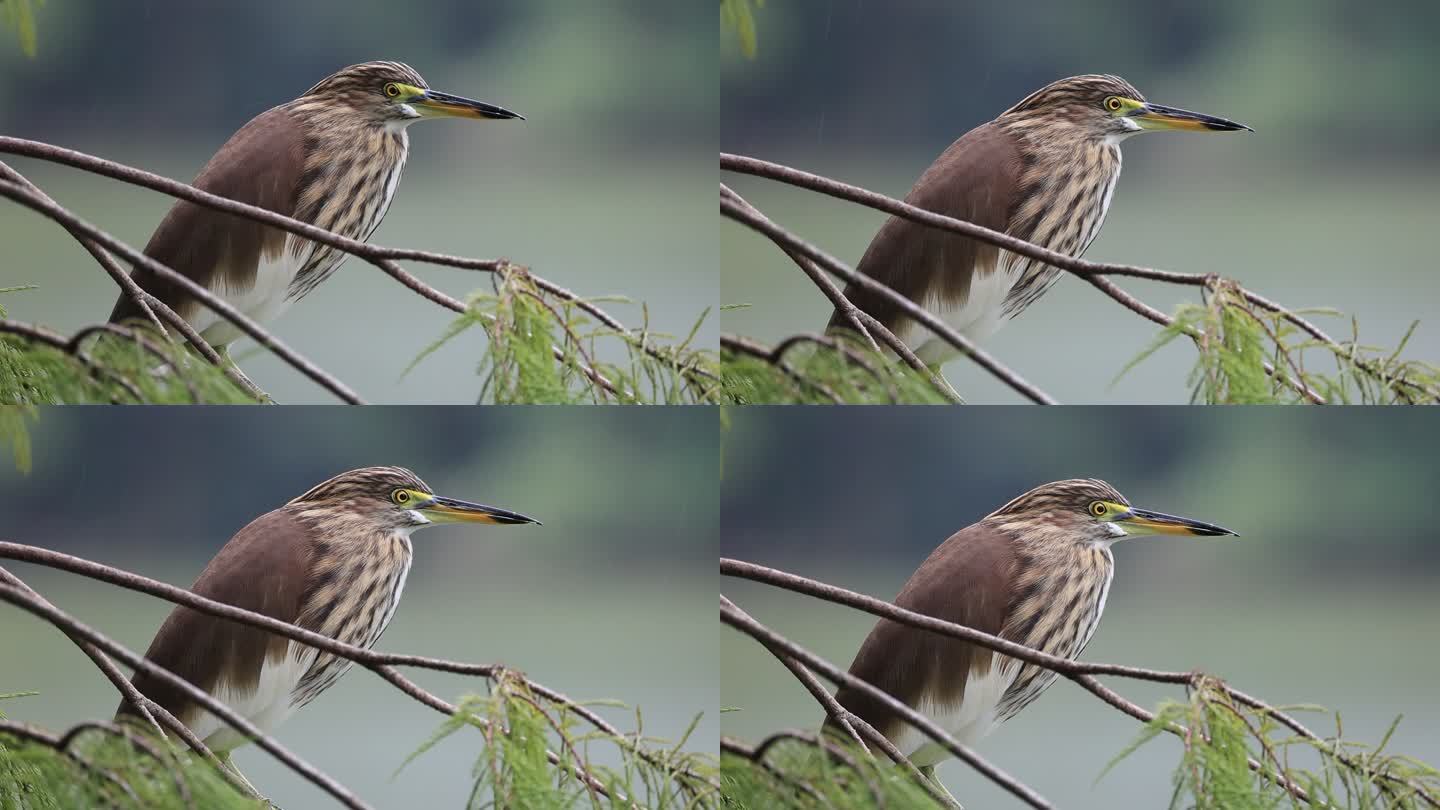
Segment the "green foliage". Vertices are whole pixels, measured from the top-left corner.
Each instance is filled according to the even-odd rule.
[[[459,730],[473,726],[484,736],[473,772],[474,783],[467,807],[518,810],[550,810],[554,808],[627,808],[632,805],[589,789],[577,776],[577,767],[590,772],[615,797],[625,796],[649,810],[707,810],[720,807],[714,756],[682,750],[687,737],[672,743],[644,736],[637,711],[636,730],[621,739],[588,729],[572,711],[543,702],[528,691],[522,679],[502,674],[490,696],[467,696],[450,719],[401,764],[400,768]],[[0,810],[65,810],[83,807],[136,807],[151,810],[192,807],[221,810],[264,806],[236,790],[222,774],[173,739],[164,741],[137,723],[79,725],[58,742],[40,739],[0,728]],[[621,766],[613,768],[591,762],[591,748],[608,744],[620,753]],[[548,762],[546,749],[559,752],[565,761],[559,767]]]
[[[565,301],[540,289],[522,268],[514,267],[494,274],[494,291],[471,294],[466,312],[458,316],[411,364],[411,369],[440,347],[472,328],[481,328],[489,338],[487,350],[478,367],[484,381],[480,401],[498,404],[573,404],[578,403],[669,404],[711,403],[717,400],[718,387],[711,379],[715,373],[713,353],[694,347],[694,339],[710,311],[703,312],[684,339],[649,331],[648,310],[642,306],[643,323],[639,329],[626,334],[597,321],[574,302]],[[625,359],[617,364],[600,359],[619,346]],[[587,365],[608,381],[613,392],[585,373]],[[562,349],[560,358],[553,355],[553,346]],[[618,299],[589,299],[593,303]]]
[[[466,696],[453,716],[404,761],[406,765],[442,740],[469,726],[478,729],[486,740],[473,769],[474,780],[467,807],[523,810],[580,807],[628,807],[622,796],[652,810],[719,807],[720,799],[712,783],[717,771],[710,755],[682,751],[686,739],[671,743],[644,736],[637,710],[635,731],[620,739],[585,727],[583,721],[567,708],[543,703],[530,692],[522,679],[502,674],[489,696]],[[617,768],[596,765],[591,758],[592,746],[610,745],[620,754],[622,765]],[[578,776],[581,769],[601,781],[611,798],[593,790]],[[564,764],[556,767],[547,760],[547,749],[559,754]]]
[[[1432,805],[1419,791],[1440,798],[1440,771],[1410,757],[1385,752],[1396,725],[1374,746],[1344,739],[1339,714],[1335,714],[1335,736],[1315,741],[1294,733],[1271,714],[1239,704],[1213,679],[1201,678],[1191,690],[1187,702],[1163,702],[1151,723],[1102,770],[1097,781],[1133,752],[1179,728],[1179,759],[1174,770],[1170,807],[1200,810],[1270,810],[1310,806],[1283,787],[1288,782],[1307,793],[1315,805],[1341,810],[1421,810]],[[883,759],[828,741],[823,752],[808,735],[785,732],[768,739],[746,755],[743,746],[731,745],[721,756],[722,790],[729,806],[737,808],[836,808],[843,810],[935,808],[942,806],[904,770]],[[1278,712],[1324,712],[1317,707],[1281,707]],[[1262,765],[1263,773],[1250,768],[1252,759]],[[1013,774],[1023,782],[1027,776],[1023,771]]]
[[[437,339],[413,360],[411,369],[440,347],[476,326],[489,336],[489,346],[478,367],[484,379],[481,400],[502,404],[569,404],[578,403],[687,404],[716,402],[719,393],[713,352],[694,347],[695,339],[710,311],[702,312],[688,334],[679,339],[648,329],[648,310],[642,306],[644,321],[638,330],[623,332],[596,321],[576,303],[564,301],[539,289],[523,269],[514,268],[495,274],[494,291],[472,295],[468,310],[453,321]],[[0,404],[127,403],[166,404],[254,404],[254,398],[174,335],[171,342],[147,330],[143,335],[154,351],[137,341],[105,333],[86,337],[75,354],[16,335],[0,334]],[[620,347],[623,362],[602,362],[601,353]],[[588,376],[584,368],[594,368],[610,385],[612,392]],[[561,357],[552,355],[552,347],[561,347]],[[1,293],[31,288],[8,288]]]
[[[172,749],[167,742],[128,725],[129,738],[118,731],[121,727],[102,724],[87,727],[82,724],[61,739],[58,746],[0,729],[0,810],[68,810],[72,808],[129,807],[159,810],[200,807],[221,810],[262,807],[260,803],[239,792],[219,772],[199,757]]]
[[[786,734],[774,737],[757,747],[754,758],[730,751],[723,751],[721,761],[722,790],[728,806],[740,810],[766,810],[770,808],[870,810],[926,810],[943,807],[904,770],[882,756],[873,758],[856,749],[829,743],[824,751],[810,740]]]
[[[14,335],[0,335],[0,405],[28,405],[104,403],[177,404],[225,404],[254,403],[252,397],[184,343],[168,341],[150,332],[144,337],[159,353],[149,352],[141,343],[107,334],[90,337],[83,341],[79,351],[95,365],[92,369],[76,355]]]
[[[721,22],[724,26],[735,32],[744,55],[748,58],[754,58],[757,50],[757,38],[754,20],[749,0],[721,0],[720,5]],[[756,7],[764,8],[764,0],[755,0]]]
[[[15,465],[20,472],[28,474],[32,466],[31,445],[26,420],[38,418],[35,406],[17,405],[0,405],[0,443],[10,443]]]
[[[732,404],[944,404],[949,401],[937,390],[929,379],[901,362],[848,339],[844,350],[803,339],[782,344],[778,352],[770,349],[772,360],[728,348],[722,351],[721,374],[722,402]]]
[[[30,0],[0,0],[0,10],[3,10],[6,24],[16,31],[23,52],[28,56],[33,58],[36,52],[37,44],[37,36],[34,15],[34,8]],[[44,0],[38,0],[39,4],[43,5]]]
[[[1440,366],[1399,357],[1418,324],[1413,323],[1395,350],[1360,344],[1358,323],[1351,321],[1351,338],[1339,344],[1339,350],[1313,337],[1281,315],[1249,302],[1234,283],[1222,280],[1208,286],[1205,304],[1181,305],[1172,323],[1119,372],[1122,376],[1172,341],[1196,333],[1197,360],[1190,376],[1191,402],[1209,404],[1304,403],[1310,400],[1284,381],[1284,377],[1299,381],[1332,404],[1395,404],[1440,403]],[[1318,371],[1306,364],[1310,351],[1319,349],[1334,362],[1334,372]],[[1339,316],[1334,310],[1297,310],[1300,317]],[[1263,366],[1267,359],[1281,374],[1269,375]]]
[[[1317,742],[1294,734],[1269,714],[1238,704],[1213,680],[1203,679],[1191,692],[1188,702],[1165,702],[1137,740],[1119,754],[1110,767],[1157,736],[1173,723],[1185,728],[1180,762],[1173,773],[1175,789],[1170,806],[1211,810],[1266,810],[1273,808],[1306,806],[1282,786],[1286,781],[1304,790],[1319,805],[1347,810],[1416,810],[1430,806],[1417,790],[1440,797],[1440,771],[1407,756],[1384,753],[1399,717],[1376,746],[1344,740],[1340,716],[1335,714],[1336,736]],[[1264,775],[1249,768],[1250,757],[1263,764]],[[1304,768],[1295,762],[1316,762],[1316,767]]]

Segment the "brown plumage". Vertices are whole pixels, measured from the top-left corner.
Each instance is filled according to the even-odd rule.
[[[1126,534],[1150,531],[1211,535],[1231,532],[1211,525],[1137,509],[1109,484],[1095,479],[1073,479],[1037,487],[948,538],[917,568],[894,601],[900,607],[966,626],[1062,657],[1076,658],[1093,635],[1102,614],[1113,571],[1112,543]],[[848,671],[934,719],[964,744],[973,743],[1036,699],[1057,678],[1055,672],[994,653],[987,648],[881,619],[865,640]],[[836,693],[838,702],[886,735],[919,766],[930,767],[948,756],[875,699],[847,686]],[[1092,512],[1103,503],[1104,515]]]
[[[440,519],[462,519],[496,523],[536,522],[519,514],[434,496],[428,486],[410,471],[399,467],[372,467],[347,472],[328,480],[242,528],[210,562],[190,589],[202,596],[259,613],[361,647],[373,647],[395,612],[411,562],[410,531]],[[223,701],[267,732],[330,686],[349,668],[351,662],[251,627],[179,606],[165,620],[145,656]],[[224,753],[246,741],[226,724],[201,708],[175,688],[140,671],[133,680],[138,690],[178,717],[217,752]],[[135,714],[134,707],[123,701],[117,715]]]
[[[1071,256],[1082,256],[1099,231],[1121,170],[1120,141],[1144,128],[1202,126],[1216,131],[1243,128],[1233,122],[1148,104],[1138,90],[1118,76],[1090,75],[1064,79],[1037,90],[992,121],[980,125],[951,144],[922,175],[904,200],[914,206],[990,228]],[[856,269],[936,313],[972,340],[983,340],[1041,296],[1060,275],[1056,269],[969,238],[893,216],[882,225]],[[929,332],[910,340],[913,324],[894,303],[853,283],[846,290],[847,298],[911,344],[925,363],[938,367],[956,354],[948,344],[929,338]],[[849,327],[837,312],[830,321],[830,329]],[[1123,107],[1107,108],[1121,98]]]
[[[317,83],[297,99],[260,114],[233,135],[191,183],[207,192],[257,206],[361,240],[367,239],[384,218],[395,191],[408,153],[407,125],[427,115],[462,115],[479,118],[519,118],[516,114],[498,107],[432,91],[417,71],[399,62],[379,61],[350,66]],[[181,200],[174,205],[154,233],[143,252],[203,286],[257,321],[268,321],[331,275],[342,263],[346,254],[252,221]],[[177,288],[142,268],[133,275],[138,285],[176,310],[211,344],[221,349],[243,334]],[[109,318],[113,322],[140,317],[139,307],[122,293]]]

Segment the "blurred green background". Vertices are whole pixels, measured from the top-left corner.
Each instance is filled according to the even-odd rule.
[[[1396,715],[1405,714],[1389,750],[1440,763],[1440,709],[1435,690],[1440,658],[1440,546],[1437,542],[1440,422],[1423,410],[1324,410],[1089,407],[1036,411],[1018,408],[942,409],[736,409],[723,443],[722,554],[799,573],[888,600],[939,542],[1034,486],[1069,477],[1103,477],[1138,505],[1218,523],[1241,533],[1228,540],[1133,539],[1119,543],[1106,616],[1083,658],[1181,671],[1202,668],[1273,704],[1318,703],[1341,712],[1346,738],[1375,744]],[[1095,783],[1104,766],[1136,736],[1140,725],[1063,679],[1031,706],[980,743],[979,752],[1065,808],[1166,807],[1179,743],[1164,735]],[[787,671],[755,642],[726,627],[720,632],[721,688],[722,732],[754,741],[784,727],[816,728],[823,713]],[[846,667],[876,620],[868,614],[737,579],[721,578],[721,590],[762,623]],[[1014,807],[1017,802],[953,759],[938,774],[967,807]],[[1143,706],[1184,697],[1179,689],[1136,681],[1107,678],[1107,683]],[[1305,713],[1300,718],[1319,734],[1334,734],[1333,718]]]
[[[0,537],[84,556],[186,587],[229,537],[250,521],[340,471],[376,464],[407,465],[439,493],[510,508],[543,520],[543,527],[437,527],[415,534],[415,558],[402,603],[378,648],[472,661],[505,663],[578,700],[613,699],[641,708],[645,733],[675,740],[701,711],[705,714],[689,744],[695,751],[715,751],[718,680],[714,604],[718,509],[715,414],[707,409],[580,409],[336,408],[42,409],[32,432],[35,465],[29,476],[17,473],[7,454],[0,472]],[[445,718],[356,667],[332,688],[277,730],[280,741],[379,807],[460,806],[468,793],[470,764],[484,750],[478,733],[457,733],[392,777],[401,763]],[[60,730],[81,719],[109,717],[118,703],[114,689],[61,633],[17,608],[0,605],[0,693],[37,688],[41,695],[0,702],[9,718]],[[62,572],[0,560],[57,606],[141,653],[172,606],[160,600]],[[284,807],[330,807],[334,802],[251,745],[235,756],[247,776]],[[451,701],[485,686],[475,679],[415,669],[416,682]],[[636,728],[633,709],[598,707],[599,712],[625,731]],[[618,763],[596,744],[597,760]]]
[[[507,106],[529,120],[488,124],[448,121],[411,128],[411,154],[396,199],[374,242],[484,258],[507,257],[583,296],[623,294],[637,303],[603,305],[629,327],[643,325],[640,301],[648,304],[651,329],[683,336],[719,295],[713,196],[717,122],[712,9],[658,0],[497,0],[480,4],[461,0],[295,0],[226,4],[157,0],[134,3],[87,3],[53,0],[37,9],[38,55],[27,60],[11,31],[0,39],[0,133],[58,143],[187,181],[235,130],[256,114],[298,96],[315,82],[346,65],[379,58],[408,62],[439,89]],[[374,267],[351,259],[339,273],[272,324],[277,335],[375,402],[473,402],[481,386],[474,370],[485,345],[482,332],[468,333],[400,379],[407,364],[443,332],[453,314],[409,292]],[[67,233],[9,202],[0,205],[0,287],[36,282],[41,290],[2,296],[11,317],[67,330],[106,319],[118,291]],[[74,212],[140,248],[173,201],[163,195],[39,161],[0,156]],[[282,402],[334,402],[326,393],[267,354],[240,361],[254,380]],[[406,263],[423,280],[455,296],[490,287],[489,277],[468,271]],[[714,345],[719,325],[712,320],[700,331],[700,345]],[[237,358],[255,345],[236,345]]]
[[[956,138],[1050,81],[1079,73],[1118,73],[1155,101],[1243,121],[1257,131],[1230,136],[1160,135],[1127,140],[1124,172],[1103,230],[1086,257],[1193,273],[1220,272],[1290,307],[1331,306],[1358,317],[1361,341],[1393,347],[1414,319],[1423,321],[1406,355],[1440,362],[1440,276],[1427,239],[1440,217],[1440,106],[1433,103],[1440,66],[1440,5],[1422,0],[1294,0],[1191,2],[1023,0],[1005,3],[784,1],[755,10],[758,56],[746,61],[731,31],[721,33],[721,149],[770,159],[902,198],[928,164]],[[1193,349],[1177,341],[1111,387],[1112,379],[1158,329],[1077,279],[1067,278],[985,344],[998,356],[1065,403],[1184,402]],[[752,305],[725,313],[723,329],[764,339],[823,328],[831,309],[807,279],[764,238],[728,221],[721,226],[722,303]],[[853,266],[885,218],[879,212],[775,183],[725,172],[722,179],[773,219]],[[947,376],[972,402],[1018,402],[1018,396],[962,360],[950,365]],[[1122,285],[1164,312],[1199,297],[1194,289],[1121,278]],[[1326,317],[1319,324],[1339,340],[1350,337],[1350,320]],[[1314,353],[1316,368],[1333,367]]]

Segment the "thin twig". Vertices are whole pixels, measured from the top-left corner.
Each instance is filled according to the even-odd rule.
[[[816,264],[804,255],[782,246],[786,253],[818,288],[858,334],[862,336],[877,353],[881,349],[859,316],[860,311],[824,273]],[[754,215],[768,221],[762,213],[727,185],[720,183],[721,197],[730,199]]]
[[[993,765],[948,734],[929,718],[875,686],[844,671],[822,658],[736,611],[722,605],[720,613],[722,622],[742,632],[768,647],[780,651],[830,680],[857,690],[878,701],[905,722],[992,781],[1032,807],[1051,808],[1052,804],[1026,785]]]
[[[1118,294],[1120,289],[1112,284],[1097,284],[1095,280],[1105,275],[1117,275],[1192,286],[1206,286],[1214,282],[1214,274],[1183,273],[1125,264],[1096,262],[1058,252],[976,224],[938,214],[885,195],[823,176],[747,156],[720,153],[721,169],[762,177],[846,200],[929,226],[957,233],[1044,263],[1086,279],[1118,302],[1158,323],[1169,324],[1152,317],[1134,305],[1139,301],[1132,296]],[[1273,311],[1310,334],[1333,351],[1352,360],[1372,374],[1378,372],[1306,319],[1258,294],[1239,286],[1239,291],[1250,301]],[[1293,379],[1290,384],[1314,402],[1319,396]],[[1425,392],[1425,387],[1401,378],[1393,379]],[[1267,366],[1267,373],[1274,373],[1274,366]]]
[[[234,324],[240,330],[308,377],[349,404],[364,404],[363,400],[349,388],[319,367],[293,350],[253,320],[199,284],[113,237],[61,207],[12,182],[0,181],[0,196],[5,196],[60,223],[73,232],[79,232],[135,265],[151,271],[162,279],[178,286],[201,303]]]
[[[180,690],[189,698],[233,727],[291,769],[353,810],[371,810],[369,806],[345,787],[290,751],[241,715],[184,679],[156,665],[50,605],[42,599],[33,597],[23,589],[0,583],[0,599],[11,603],[92,644],[131,667],[145,672]]]
[[[154,728],[163,740],[166,736],[162,728],[151,713],[148,705],[150,701],[141,694],[110,659],[96,647],[74,636],[68,636],[94,663],[101,672],[121,694],[126,701],[135,707],[138,714]],[[49,603],[40,594],[2,566],[0,566],[0,582],[24,590],[37,599]]]
[[[413,666],[431,670],[494,679],[508,669],[498,664],[478,664],[417,655],[386,653],[349,644],[267,616],[203,597],[181,588],[91,560],[33,546],[0,540],[0,558],[14,559],[58,569],[144,593],[212,615],[262,629],[354,662],[377,673],[412,697],[451,716],[457,711],[456,707],[431,695],[394,669],[395,666]],[[536,694],[575,713],[608,735],[623,740],[623,734],[590,709],[557,691],[515,672],[509,671]],[[649,751],[637,750],[637,754],[656,765]],[[684,774],[696,779],[704,778],[687,769]]]
[[[869,596],[779,570],[728,558],[720,558],[720,573],[763,583],[855,608],[906,625],[969,641],[997,652],[1051,670],[1083,687],[1109,705],[1144,723],[1152,723],[1156,715],[1101,684],[1095,675],[1111,675],[1165,683],[1192,684],[1204,675],[1197,672],[1180,673],[1120,665],[1083,662],[1051,655],[972,628],[911,611]],[[1298,798],[1312,804],[1309,794],[1296,785],[1281,785]],[[1249,768],[1263,774],[1263,765],[1253,758],[1248,758]],[[1167,731],[1182,736],[1185,728],[1172,723],[1165,727]]]
[[[207,207],[263,223],[359,257],[380,269],[423,297],[457,312],[465,312],[464,304],[426,284],[400,267],[395,261],[410,260],[451,267],[497,273],[516,267],[508,259],[477,259],[422,250],[386,247],[352,239],[265,209],[205,192],[190,185],[99,157],[37,141],[0,136],[0,151],[67,165],[134,185],[144,187]],[[580,308],[642,349],[653,358],[668,362],[672,359],[660,348],[645,345],[619,321],[592,302],[561,286],[526,271],[536,286]],[[680,370],[690,379],[714,382],[717,376],[703,369],[687,367]],[[556,359],[563,359],[563,351],[551,346]],[[596,381],[597,372],[590,368],[586,374]]]
[[[721,334],[721,348],[755,357],[773,366],[798,384],[810,387],[824,395],[836,404],[843,404],[843,398],[829,387],[801,373],[781,357],[772,349],[747,338],[725,334]]]
[[[73,346],[69,338],[39,326],[7,319],[0,319],[0,332],[17,335],[28,340],[45,344],[73,358],[85,368],[91,378],[98,382],[104,380],[120,386],[137,403],[145,402],[144,396],[134,383],[113,370],[97,363],[77,347]],[[112,397],[112,401],[119,402],[116,398]]]
[[[1037,404],[1059,404],[1054,399],[980,348],[951,326],[910,299],[866,275],[859,273],[832,256],[761,216],[757,216],[730,198],[721,198],[721,212],[727,217],[743,223],[780,244],[807,257],[828,271],[881,296],[895,304],[911,319],[922,325],[958,351],[971,359],[1006,385]]]
[[[942,396],[957,404],[963,404],[962,400],[938,372],[925,365],[904,342],[889,329],[867,313],[857,308],[829,278],[816,263],[803,254],[789,247],[784,242],[772,240],[806,275],[869,343],[877,351],[881,350],[875,336],[899,356],[913,369],[927,377]],[[754,215],[770,222],[759,210],[727,186],[720,184],[722,199],[729,198]]]

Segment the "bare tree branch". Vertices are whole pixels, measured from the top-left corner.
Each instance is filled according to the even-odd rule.
[[[144,267],[163,279],[176,285],[210,309],[230,321],[243,332],[305,375],[349,404],[364,404],[363,400],[349,388],[322,369],[293,350],[250,318],[199,284],[113,237],[52,202],[13,182],[0,181],[0,196],[5,196],[60,223],[73,233],[79,232],[135,265]]]
[[[179,689],[188,697],[239,731],[288,767],[353,810],[371,810],[369,806],[342,785],[291,752],[245,718],[184,679],[154,664],[24,590],[9,584],[0,584],[0,598],[49,622],[73,637],[81,638],[131,667],[144,671]]]
[[[127,571],[75,556],[14,542],[0,541],[0,558],[8,558],[59,569],[147,594],[212,615],[254,626],[354,662],[378,674],[413,698],[448,715],[455,715],[455,706],[427,692],[394,669],[398,666],[412,666],[438,671],[496,679],[508,673],[537,695],[576,714],[607,735],[622,743],[627,743],[626,736],[590,709],[559,692],[500,665],[468,663],[424,656],[388,653],[351,645],[282,621],[200,596],[190,591]],[[658,764],[651,753],[635,745],[632,750],[652,764]],[[681,771],[688,777],[699,780],[705,778],[691,771]],[[559,757],[551,752],[551,764],[560,764]],[[603,782],[587,774],[603,790]]]
[[[1174,672],[1122,665],[1079,661],[1045,653],[972,628],[927,616],[869,596],[776,569],[730,558],[720,558],[720,574],[759,582],[860,610],[913,627],[971,642],[1008,656],[1051,670],[1078,684],[1111,706],[1147,724],[1155,720],[1154,714],[1121,696],[1098,681],[1096,675],[1108,675],[1162,683],[1181,684],[1191,687],[1205,679],[1237,700],[1257,708],[1264,704],[1219,680],[1197,672]],[[1300,786],[1282,780],[1276,782],[1301,801],[1315,803]],[[1381,773],[1375,775],[1405,784],[1433,803],[1434,799],[1418,784]],[[1250,758],[1251,769],[1271,778],[1262,763]],[[1184,736],[1184,728],[1170,723],[1165,730]],[[1370,772],[1363,764],[1351,758],[1346,764]],[[1264,710],[1275,711],[1266,705]]]
[[[722,622],[743,632],[773,651],[778,651],[834,682],[859,690],[883,704],[908,724],[989,779],[1032,807],[1042,809],[1054,807],[1051,803],[1027,786],[982,758],[968,747],[960,743],[924,715],[868,682],[855,677],[734,609],[722,605],[720,614]]]
[[[426,284],[400,267],[395,261],[408,260],[493,273],[509,272],[521,268],[505,259],[477,259],[414,249],[391,248],[355,240],[271,211],[205,192],[190,185],[99,157],[37,141],[0,136],[0,153],[16,154],[67,165],[134,185],[147,188],[200,205],[260,222],[362,258],[426,299],[457,312],[466,311],[463,303]],[[670,362],[674,359],[661,349],[649,344],[596,304],[559,285],[535,275],[526,269],[526,275],[537,287],[586,312],[655,359]],[[703,368],[684,366],[677,369],[692,382],[714,382],[719,378]],[[598,373],[587,368],[586,375],[599,384]],[[551,347],[556,359],[563,359],[563,349]]]
[[[776,225],[761,215],[753,213],[732,198],[722,197],[720,201],[721,213],[765,235],[788,250],[793,250],[805,256],[830,272],[887,298],[899,307],[912,319],[921,324],[1011,388],[1037,404],[1059,404],[1053,398],[998,361],[948,324],[911,300],[877,281],[857,272],[827,253]]]
[[[798,384],[815,389],[836,404],[843,404],[843,399],[834,391],[824,384],[814,380],[800,372],[783,359],[783,350],[773,350],[747,338],[722,334],[721,339],[722,348],[755,357],[772,365]]]
[[[1108,275],[1132,277],[1188,286],[1211,287],[1218,281],[1218,275],[1174,272],[1132,265],[1096,262],[1066,255],[972,223],[940,215],[873,191],[790,167],[746,156],[720,153],[720,165],[722,169],[761,177],[807,189],[862,205],[929,226],[961,234],[1047,264],[1081,277],[1122,305],[1161,325],[1170,326],[1174,321],[1101,277]],[[1387,373],[1379,362],[1359,357],[1355,346],[1342,344],[1332,338],[1311,321],[1263,296],[1236,284],[1236,291],[1247,301],[1271,312],[1304,331],[1335,354],[1355,364],[1357,368],[1379,379],[1392,382],[1431,399],[1440,397],[1440,393],[1400,375]],[[1323,405],[1324,399],[1294,376],[1280,376],[1284,382],[1311,402]],[[1274,366],[1267,362],[1264,369],[1273,376],[1277,373]],[[1186,333],[1195,338],[1192,329]]]
[[[0,332],[16,335],[31,341],[41,343],[68,354],[84,367],[92,379],[102,379],[120,386],[137,404],[144,401],[143,395],[134,383],[110,369],[98,364],[76,346],[69,338],[42,327],[7,319],[0,319]],[[118,403],[120,399],[112,398],[112,402]]]

